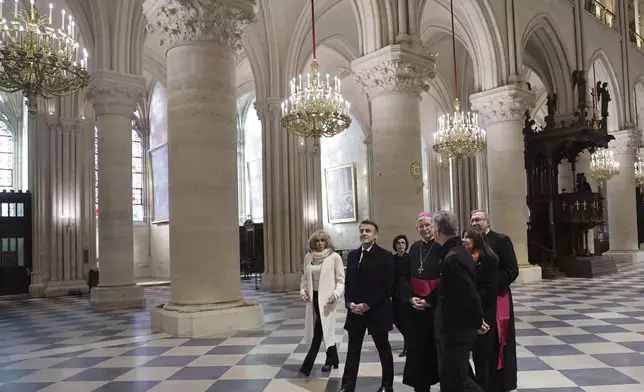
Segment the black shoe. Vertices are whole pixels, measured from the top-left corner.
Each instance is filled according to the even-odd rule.
[[[393,387],[387,387],[383,386],[378,389],[378,392],[394,392]]]
[[[325,372],[330,372],[332,368],[334,369],[338,369],[339,364],[332,364],[334,365],[329,364],[325,364],[321,369],[321,371],[327,373]]]
[[[404,349],[399,355],[399,357],[406,357],[407,355],[407,350]]]
[[[303,376],[308,377],[310,376],[311,370],[312,369],[307,369],[303,367],[301,367],[298,373]]]

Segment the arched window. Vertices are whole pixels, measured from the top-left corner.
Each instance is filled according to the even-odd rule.
[[[0,191],[5,190],[9,190],[13,188],[13,182],[14,144],[12,135],[4,122],[0,121]]]
[[[143,143],[137,126],[134,120],[132,123],[132,193],[133,215],[133,221],[144,221],[143,191],[143,186],[144,182],[143,175]]]

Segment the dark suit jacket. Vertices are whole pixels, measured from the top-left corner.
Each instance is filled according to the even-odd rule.
[[[476,285],[476,267],[472,257],[462,244],[460,237],[453,237],[440,247],[438,254],[441,260],[441,275],[438,293],[436,320],[436,333],[440,335],[457,336],[463,333],[474,333],[482,326],[483,316],[481,302]]]
[[[498,270],[498,290],[499,292],[509,287],[517,278],[519,274],[519,269],[514,249],[511,240],[507,235],[490,230],[487,234],[487,238],[491,248],[497,255],[499,259]]]
[[[370,334],[387,332],[393,329],[391,296],[395,274],[393,255],[388,251],[375,244],[365,255],[360,263],[362,247],[351,251],[347,259],[347,269],[345,279],[345,303],[348,309],[350,303],[360,304],[365,303],[370,309],[362,315],[358,315],[348,312],[344,327],[347,331],[357,327],[367,327]]]
[[[496,309],[498,290],[498,260],[490,257],[481,256],[476,263],[476,279],[477,289],[481,302],[484,320],[492,327],[496,324]]]
[[[406,303],[405,296],[405,291],[403,288],[405,284],[404,277],[406,272],[409,268],[409,254],[405,252],[402,257],[401,257],[396,254],[393,255],[395,274],[392,290],[392,300],[401,303]]]

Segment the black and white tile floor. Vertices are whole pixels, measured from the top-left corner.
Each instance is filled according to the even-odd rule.
[[[30,392],[125,391],[226,391],[245,392],[338,391],[344,365],[328,374],[319,373],[319,366],[309,379],[298,377],[297,371],[308,347],[302,343],[304,308],[297,293],[274,294],[255,291],[251,285],[244,285],[245,297],[261,302],[264,308],[266,325],[260,330],[246,331],[204,339],[177,339],[150,329],[149,308],[166,301],[170,288],[146,288],[148,310],[101,311],[90,308],[87,297],[31,300],[0,300],[0,391]],[[571,279],[548,281],[514,288],[517,321],[519,368],[519,392],[643,392],[644,386],[644,265],[615,275],[593,280]],[[380,367],[374,344],[367,338],[363,352],[358,391],[375,391],[379,385]],[[396,356],[396,392],[412,391],[400,384],[404,361]],[[346,351],[346,334],[342,331],[343,316],[338,318],[337,334],[345,336],[340,350],[342,362]],[[391,333],[393,349],[399,350],[403,340],[398,333]],[[317,360],[320,365],[325,359],[322,353]]]

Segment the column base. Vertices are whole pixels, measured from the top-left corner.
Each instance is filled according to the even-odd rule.
[[[268,274],[266,273],[262,275],[262,279],[260,287],[262,291],[273,292],[282,292],[299,291],[302,273],[298,272],[299,273],[283,274]]]
[[[29,293],[30,297],[35,298],[44,298],[46,295],[46,284],[42,283],[32,283],[29,288]]]
[[[65,296],[69,295],[70,291],[80,292],[83,294],[89,294],[90,292],[89,286],[85,280],[75,280],[73,281],[50,281],[47,285],[45,291],[45,297],[54,297]]]
[[[238,303],[218,305],[219,309],[209,306],[206,311],[197,306],[160,305],[152,309],[151,316],[151,325],[153,329],[160,330],[177,337],[190,338],[210,336],[241,330],[261,327],[264,325],[263,310],[260,304],[253,302],[239,301]]]
[[[538,282],[542,280],[542,268],[537,265],[519,265],[519,275],[517,279],[516,278],[516,283],[520,283],[522,284],[529,283]]]
[[[630,251],[610,250],[602,254],[603,256],[607,256],[612,258],[615,262],[618,272],[622,271],[625,267],[642,262],[644,261],[644,251],[634,250]]]
[[[146,304],[143,288],[135,285],[119,286],[99,286],[91,289],[90,305],[95,307],[104,308],[143,308]]]

